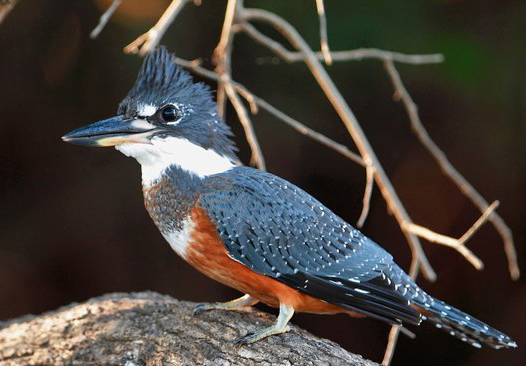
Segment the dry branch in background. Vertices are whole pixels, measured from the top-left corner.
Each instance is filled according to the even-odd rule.
[[[20,0],[0,0],[0,24],[2,23],[5,18],[12,10],[15,7],[16,3]]]
[[[234,36],[233,27],[237,11],[242,1],[233,0],[228,2],[226,13],[220,40],[214,52],[214,61],[216,65],[216,71],[220,76],[218,84],[218,114],[222,117],[224,117],[226,102],[225,94],[227,95],[237,114],[240,122],[243,127],[246,137],[252,152],[250,164],[256,166],[262,170],[266,170],[266,166],[262,151],[253,127],[253,124],[235,89],[232,84],[231,73],[231,60]]]
[[[377,364],[350,353],[331,341],[319,338],[292,325],[291,331],[244,347],[234,346],[234,340],[259,327],[270,325],[274,320],[274,316],[256,310],[244,311],[212,311],[196,316],[192,313],[195,303],[185,302],[151,292],[131,294],[112,294],[91,299],[81,304],[73,304],[39,316],[28,316],[0,324],[0,366],[29,365],[124,365],[128,366],[151,365],[224,365],[255,366],[264,363],[274,365],[300,365],[373,366]]]
[[[224,116],[227,97],[232,104],[245,131],[246,137],[252,151],[251,163],[264,170],[265,166],[263,155],[246,108],[243,104],[241,97],[247,100],[253,114],[260,108],[266,111],[304,135],[315,140],[339,153],[365,168],[366,182],[363,200],[363,208],[356,226],[361,227],[366,219],[374,183],[375,181],[390,211],[395,217],[408,242],[412,255],[412,259],[409,274],[415,280],[420,270],[430,280],[434,280],[436,276],[420,244],[419,237],[454,248],[478,269],[483,269],[482,262],[464,244],[484,222],[491,221],[503,240],[511,277],[516,280],[520,274],[511,230],[495,211],[498,201],[490,205],[452,165],[447,159],[443,151],[434,143],[421,123],[416,104],[406,89],[394,63],[404,63],[416,65],[442,62],[444,58],[441,54],[419,55],[410,55],[372,48],[337,51],[331,51],[328,46],[327,21],[323,0],[316,0],[319,22],[321,52],[313,51],[293,26],[275,14],[261,9],[246,9],[242,0],[228,0],[220,41],[214,52],[215,72],[202,68],[198,62],[178,59],[177,63],[204,77],[218,81],[218,114]],[[442,170],[483,214],[468,231],[459,239],[440,234],[414,223],[409,216],[354,114],[321,63],[322,59],[328,66],[333,62],[355,61],[354,60],[373,59],[382,60],[395,89],[395,97],[403,103],[413,129],[419,140],[430,153]],[[284,113],[249,91],[232,77],[231,62],[234,39],[239,30],[286,62],[305,62],[314,77],[342,120],[359,152],[355,154],[345,146],[334,141]],[[125,52],[145,54],[155,48],[164,33],[180,11],[191,0],[173,0],[156,25],[125,48]],[[290,44],[292,50],[261,32],[254,26],[254,22],[265,23],[283,36]],[[390,332],[383,362],[389,364],[393,355],[400,327],[393,326]]]
[[[154,49],[159,43],[167,29],[175,19],[178,14],[186,4],[192,0],[173,0],[156,24],[147,32],[143,34],[123,49],[127,53],[137,53],[142,56]]]
[[[324,58],[325,63],[328,65],[332,65],[332,60],[328,43],[327,27],[327,23],[325,11],[324,6],[324,0],[316,0],[316,4],[319,18],[320,26],[320,44],[321,52]]]
[[[419,116],[417,107],[404,85],[399,74],[392,61],[385,61],[385,66],[392,81],[395,91],[395,96],[401,100],[407,112],[413,130],[422,144],[426,147],[442,170],[454,183],[471,201],[483,213],[489,211],[490,205],[475,189],[454,167],[449,161],[445,154],[431,138],[423,126]],[[517,280],[520,275],[515,248],[511,231],[502,218],[496,213],[491,212],[488,220],[492,222],[499,233],[503,241],[505,252],[507,256],[509,269],[512,279]]]
[[[99,23],[92,31],[90,34],[90,38],[94,39],[97,38],[101,31],[102,31],[113,14],[122,1],[123,0],[113,0],[113,1],[109,8],[104,12],[100,18]]]

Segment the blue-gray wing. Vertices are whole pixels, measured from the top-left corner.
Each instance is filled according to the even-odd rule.
[[[257,273],[271,277],[305,293],[333,304],[393,323],[407,322],[418,323],[421,315],[409,305],[409,301],[397,291],[391,273],[395,266],[391,255],[301,189],[274,175],[246,167],[237,167],[225,173],[207,177],[199,199],[200,206],[206,210],[214,222],[230,256]]]

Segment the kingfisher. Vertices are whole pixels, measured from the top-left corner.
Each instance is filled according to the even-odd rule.
[[[279,309],[279,315],[272,325],[237,339],[236,344],[246,344],[288,331],[288,323],[295,312],[326,314],[344,313],[354,317],[371,317],[393,325],[419,324],[425,320],[474,347],[511,348],[518,346],[510,337],[467,314],[427,294],[394,262],[390,254],[299,187],[273,174],[242,165],[237,157],[232,132],[216,113],[216,106],[209,88],[202,83],[194,83],[189,73],[177,66],[175,56],[161,46],[147,55],[133,87],[118,107],[116,116],[74,130],[61,137],[64,141],[86,146],[113,147],[125,155],[136,159],[141,166],[144,203],[149,214],[163,236],[177,254],[202,273],[245,294],[240,298],[224,303],[202,304],[195,307],[195,313],[216,309],[232,310],[251,306],[261,302]]]

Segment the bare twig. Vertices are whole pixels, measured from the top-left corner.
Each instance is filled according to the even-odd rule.
[[[250,163],[257,166],[260,170],[266,170],[266,165],[260,146],[255,133],[253,129],[253,125],[249,117],[246,109],[241,101],[230,80],[227,75],[223,75],[220,79],[223,84],[226,93],[230,101],[234,107],[241,123],[244,129],[247,140],[251,148],[252,153]]]
[[[0,1],[0,24],[2,23],[5,18],[12,10],[19,0],[2,0],[4,1]]]
[[[233,106],[244,129],[246,137],[252,152],[250,162],[251,165],[255,165],[262,170],[266,170],[266,164],[256,135],[254,131],[252,122],[249,117],[246,109],[240,99],[239,96],[232,83],[231,74],[231,59],[233,38],[234,34],[233,29],[233,24],[237,7],[242,5],[242,0],[229,0],[227,6],[221,35],[220,40],[214,51],[214,61],[216,65],[215,71],[219,75],[217,100],[219,116],[224,117],[226,104],[226,100],[225,96],[227,96]]]
[[[370,48],[342,51],[330,51],[332,62],[343,61],[348,61],[369,59],[390,60],[401,63],[414,64],[431,64],[443,62],[444,58],[442,54],[416,55],[410,55],[401,53],[382,50]],[[268,48],[279,57],[290,63],[295,62],[305,61],[305,56],[300,52],[296,52],[288,50],[281,44],[270,38],[262,33],[249,23],[241,22],[238,27],[256,41],[262,45]],[[322,52],[317,52],[316,57],[321,60],[325,59]]]
[[[104,28],[108,22],[114,12],[123,0],[113,0],[112,4],[110,6],[100,17],[98,25],[94,28],[90,34],[90,38],[93,39],[97,38],[100,33]]]
[[[248,21],[252,20],[261,21],[271,25],[289,41],[293,47],[304,54],[306,63],[320,86],[346,126],[365,161],[370,161],[375,170],[375,179],[389,208],[399,223],[409,243],[413,256],[422,266],[422,270],[427,278],[431,280],[436,279],[436,274],[429,263],[417,236],[404,229],[405,223],[412,222],[383,169],[356,118],[340,93],[314,53],[294,27],[277,15],[261,9],[243,9],[243,18]]]
[[[277,109],[261,98],[253,95],[254,99],[260,107],[284,122],[300,133],[332,149],[361,166],[366,167],[365,163],[361,157],[348,149],[345,145],[343,145],[308,127]]]
[[[233,38],[234,34],[233,29],[233,25],[236,9],[238,5],[237,0],[229,0],[227,4],[220,40],[214,51],[213,60],[216,66],[215,70],[219,75],[228,74],[231,80],[231,59]],[[226,100],[225,87],[219,79],[217,91],[217,107],[219,116],[224,119],[226,111]]]
[[[391,364],[392,358],[393,357],[397,342],[400,331],[400,326],[396,325],[392,325],[388,336],[388,341],[382,362],[381,364],[387,366]]]
[[[390,77],[394,87],[396,95],[400,98],[409,117],[411,126],[421,143],[426,147],[442,170],[472,202],[482,213],[488,210],[489,204],[475,189],[453,166],[449,161],[445,154],[431,138],[423,126],[419,116],[417,107],[404,85],[399,74],[392,61],[385,61],[385,67]],[[489,218],[501,236],[504,244],[504,247],[507,257],[510,274],[513,280],[517,280],[520,275],[514,243],[511,231],[502,218],[497,213],[493,213]]]
[[[320,46],[322,54],[323,54],[324,60],[327,65],[331,65],[332,61],[330,51],[328,44],[327,27],[327,23],[323,0],[316,0],[316,4],[319,17],[320,29]]]
[[[220,40],[214,51],[214,58],[223,58],[226,49],[230,47],[233,35],[232,28],[234,20],[236,9],[238,5],[237,0],[229,0],[227,4]]]
[[[434,64],[444,62],[444,56],[441,54],[406,54],[372,48],[359,48],[361,49],[337,51],[332,51],[331,55],[333,62],[369,59],[391,60],[395,62],[415,65],[426,64]]]
[[[356,225],[358,228],[362,228],[365,221],[367,217],[370,207],[370,203],[372,195],[374,180],[374,169],[371,165],[367,165],[366,170],[366,182],[363,199],[363,204],[362,211]]]
[[[491,221],[491,216],[498,207],[499,207],[500,203],[497,199],[487,208],[479,218],[462,237],[458,239],[459,245],[462,245],[474,235],[486,221]]]
[[[139,53],[139,55],[143,56],[155,48],[159,43],[164,34],[175,18],[182,9],[190,0],[173,0],[155,25],[147,32],[143,34],[124,48],[124,53]]]
[[[457,239],[434,232],[427,228],[414,224],[408,224],[408,230],[409,230],[420,237],[427,239],[428,241],[444,245],[455,249],[461,254],[478,270],[483,270],[483,264],[481,260],[465,246],[466,241],[473,236],[484,223],[488,220],[490,216],[499,205],[499,201],[494,201],[479,218],[461,238]]]
[[[412,223],[407,225],[407,229],[416,235],[429,241],[435,243],[441,244],[455,249],[461,254],[478,270],[483,270],[483,264],[481,260],[469,249],[459,242],[459,240],[448,236],[437,233],[427,228]]]
[[[232,83],[240,95],[250,95],[252,100],[262,109],[263,109],[293,128],[300,133],[332,149],[356,163],[364,167],[367,166],[361,157],[351,151],[345,146],[306,126],[300,122],[287,115],[270,104],[263,99],[255,95],[249,91],[242,85],[232,80]],[[199,62],[186,60],[177,58],[176,63],[191,70],[201,76],[219,82],[219,75],[212,71],[203,68],[199,66]]]
[[[254,95],[249,92],[245,89],[244,88],[240,88],[236,86],[236,90],[249,104],[251,112],[254,115],[258,113],[259,112],[259,108]]]

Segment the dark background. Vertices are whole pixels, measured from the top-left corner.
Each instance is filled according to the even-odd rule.
[[[64,1],[22,0],[0,27],[0,320],[40,312],[109,292],[151,290],[192,301],[229,300],[239,294],[207,279],[177,257],[159,234],[143,208],[138,164],[113,150],[80,148],[62,142],[59,137],[75,127],[114,115],[118,103],[131,86],[142,60],[122,53],[122,48],[155,23],[169,1],[124,1],[100,37],[93,42],[88,36],[110,1]],[[521,266],[524,271],[524,210],[526,114],[526,3],[522,1],[403,1],[326,1],[331,49],[375,47],[409,53],[444,53],[445,64],[425,66],[398,65],[403,78],[418,105],[425,126],[453,163],[487,200],[501,200],[499,211],[514,232]],[[433,284],[420,277],[419,284],[431,293],[508,333],[522,346],[514,351],[476,350],[426,324],[418,329],[415,341],[402,337],[395,355],[395,364],[458,365],[508,365],[525,363],[526,283],[523,277],[515,282],[510,279],[501,239],[490,224],[485,225],[468,244],[487,266],[479,273],[455,251],[424,242],[425,249],[439,277]],[[327,68],[362,125],[414,222],[458,238],[480,214],[440,171],[412,133],[402,106],[393,101],[391,85],[380,61],[339,63]],[[365,177],[363,169],[328,149],[300,135],[262,111],[253,119],[270,170],[307,190],[352,224],[358,219]],[[277,62],[268,51],[242,35],[236,37],[232,76],[291,116],[355,149],[345,129],[304,65]],[[219,37],[224,13],[224,2],[206,0],[201,7],[187,6],[161,42],[184,58],[203,58],[206,66]],[[377,321],[300,314],[292,321],[320,336],[331,338],[351,351],[381,361],[389,327]],[[407,268],[410,258],[408,246],[376,188],[370,214],[363,231],[390,251],[403,268]],[[318,23],[314,1],[247,1],[247,5],[275,11],[295,25],[313,47],[318,47]],[[241,158],[247,163],[250,154],[234,113],[230,108],[226,119],[236,132]]]

